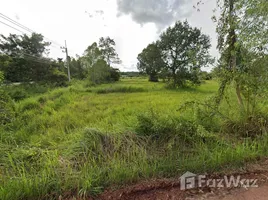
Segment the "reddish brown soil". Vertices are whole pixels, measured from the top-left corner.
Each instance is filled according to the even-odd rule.
[[[135,185],[125,187],[121,189],[115,190],[110,189],[106,191],[99,196],[94,199],[99,200],[208,200],[268,200],[268,160],[264,160],[264,161],[246,166],[246,167],[235,172],[223,172],[220,174],[213,174],[208,177],[215,178],[222,177],[223,174],[234,175],[241,175],[241,178],[252,179],[258,179],[258,188],[219,188],[202,188],[183,191],[180,188],[180,183],[179,178],[175,179],[169,179],[153,180],[139,183]],[[94,198],[88,198],[89,200]]]

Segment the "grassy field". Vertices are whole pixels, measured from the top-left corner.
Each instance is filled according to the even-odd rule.
[[[164,83],[151,83],[144,79],[136,78],[134,79],[123,79],[119,82],[112,84],[104,84],[96,87],[88,86],[86,82],[76,82],[67,88],[54,89],[16,102],[16,118],[10,126],[0,128],[0,200],[21,199],[57,199],[60,195],[71,194],[83,197],[100,193],[104,188],[112,186],[119,186],[126,183],[131,183],[143,179],[174,176],[178,177],[186,171],[197,173],[211,172],[220,170],[224,168],[233,168],[242,166],[245,161],[252,160],[268,154],[268,136],[263,136],[252,140],[247,139],[239,140],[226,134],[222,134],[222,128],[225,121],[218,118],[202,120],[202,116],[196,107],[185,111],[179,110],[180,106],[189,101],[197,100],[204,102],[217,93],[218,85],[216,81],[209,81],[196,88],[170,90],[166,89]],[[236,119],[235,111],[230,110],[225,104],[225,112]]]

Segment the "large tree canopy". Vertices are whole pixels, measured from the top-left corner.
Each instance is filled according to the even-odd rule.
[[[154,82],[158,81],[158,76],[159,74],[163,69],[165,65],[165,64],[161,56],[161,52],[157,45],[154,43],[150,44],[137,56],[138,62],[137,67],[140,72],[143,72],[149,75],[149,80]]]
[[[162,33],[158,42],[159,47],[162,53],[162,57],[165,63],[168,70],[172,73],[172,77],[175,85],[179,86],[183,86],[186,80],[194,81],[195,83],[196,77],[191,75],[196,74],[196,71],[210,63],[211,59],[209,52],[210,44],[210,40],[208,36],[201,33],[201,30],[197,28],[192,28],[187,21],[182,22],[178,21],[173,27],[169,27],[166,31]]]
[[[113,68],[112,69],[111,64],[121,63],[115,50],[115,45],[116,45],[113,39],[109,38],[110,37],[105,38],[101,37],[99,41],[99,45],[95,42],[86,49],[83,56],[80,59],[82,63],[84,69],[88,72],[88,76],[91,82],[97,84],[113,81],[118,81],[120,76],[119,71],[119,70]]]
[[[121,62],[119,58],[117,52],[116,54],[115,46],[116,44],[114,40],[109,37],[103,38],[102,36],[99,40],[99,48],[103,57],[103,59],[109,64],[107,65],[116,64],[120,64]]]
[[[172,82],[173,87],[180,86],[184,86],[189,81],[194,84],[199,84],[198,74],[200,71],[201,67],[205,67],[213,61],[209,53],[209,49],[211,46],[209,36],[202,34],[200,29],[191,27],[187,21],[182,22],[178,21],[173,27],[170,27],[160,35],[160,39],[154,44],[149,45],[148,47],[143,50],[143,52],[138,55],[138,70],[143,71],[152,76],[157,75],[160,71],[169,74],[169,78]]]
[[[86,67],[87,69],[91,67],[100,59],[102,59],[102,54],[99,48],[97,43],[95,42],[89,46],[88,47],[85,51],[83,57],[81,58],[85,69]]]
[[[26,35],[19,35],[11,34],[7,37],[3,35],[0,36],[0,70],[4,72],[5,77],[7,81],[14,82],[27,82],[31,81],[40,82],[51,82],[56,83],[66,79],[64,72],[60,72],[60,70],[65,70],[60,67],[59,63],[48,58],[45,58],[44,55],[48,55],[49,51],[48,47],[51,43],[45,42],[41,34],[34,33],[30,36]]]
[[[34,33],[30,36],[29,36],[25,34],[20,36],[21,35],[10,34],[7,38],[3,35],[1,35],[0,42],[0,51],[8,55],[17,56],[29,55],[37,57],[41,57],[44,55],[42,54],[46,54],[50,51],[46,48],[51,44],[49,43],[44,41],[44,37],[40,34]]]

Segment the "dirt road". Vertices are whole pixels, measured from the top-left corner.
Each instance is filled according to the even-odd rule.
[[[183,191],[181,190],[180,181],[177,179],[169,180],[171,179],[149,181],[136,184],[137,185],[130,186],[114,191],[110,190],[105,192],[96,199],[103,200],[268,200],[268,159],[259,163],[257,163],[246,166],[245,168],[237,172],[237,171],[232,173],[236,176],[241,176],[241,179],[258,179],[257,183],[258,187],[252,188],[244,185],[239,187],[232,187],[216,188],[206,187],[194,189]],[[217,178],[222,175],[217,174],[215,175],[211,175],[211,177]]]
[[[205,188],[195,189],[184,191],[180,190],[180,184],[176,182],[170,181],[158,181],[139,184],[134,186],[115,191],[103,193],[98,199],[103,200],[143,200],[268,200],[268,178],[261,176],[263,175],[268,177],[267,174],[259,174],[254,176],[250,175],[250,178],[258,178],[260,181],[258,188],[223,188],[219,189],[211,188]]]

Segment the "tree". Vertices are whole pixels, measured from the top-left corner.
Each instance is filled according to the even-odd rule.
[[[1,70],[0,73],[0,88],[4,80],[4,74]]]
[[[201,71],[200,74],[200,79],[203,80],[212,80],[212,74],[205,71]]]
[[[119,58],[117,52],[116,54],[115,45],[116,45],[114,40],[109,37],[103,38],[102,36],[99,41],[99,48],[103,57],[103,59],[107,62],[110,67],[112,63],[113,64],[120,64],[121,62]]]
[[[50,81],[45,79],[45,78],[49,77],[49,73],[53,73],[53,68],[57,67],[57,63],[52,61],[51,59],[45,58],[43,56],[48,54],[49,51],[47,47],[51,44],[44,41],[42,35],[34,33],[30,36],[24,35],[19,36],[19,35],[10,34],[8,37],[1,35],[0,44],[0,68],[4,73],[7,80],[13,82],[24,82],[33,81],[37,82],[44,81]]]
[[[248,49],[252,51],[258,52],[262,51],[267,53],[268,35],[268,0],[237,0],[233,2],[235,7],[238,12],[236,17],[240,17],[238,21],[237,26],[240,40],[243,40],[243,45]]]
[[[91,82],[95,84],[99,84],[107,82],[110,80],[110,72],[111,68],[110,67],[106,62],[105,60],[99,59],[89,70],[89,78]]]
[[[222,99],[227,85],[234,85],[239,106],[242,114],[246,111],[245,107],[249,108],[249,102],[254,101],[249,99],[246,100],[247,105],[245,105],[245,99],[253,95],[248,95],[245,97],[245,88],[248,94],[251,91],[258,91],[252,81],[249,85],[249,80],[264,80],[268,73],[253,73],[253,71],[263,71],[263,67],[257,60],[262,60],[267,52],[268,34],[268,11],[268,2],[265,0],[255,1],[257,0],[219,0],[218,3],[221,13],[218,23],[217,29],[218,35],[218,48],[221,53],[221,85],[219,93],[218,103]],[[256,84],[260,87],[264,86],[261,84]],[[259,63],[258,65],[253,65],[253,63]],[[251,85],[255,89],[250,89]],[[256,75],[260,76],[256,79]]]
[[[149,81],[156,82],[158,82],[158,78],[159,74],[164,68],[165,64],[161,56],[161,52],[157,45],[154,43],[150,44],[138,55],[138,62],[137,67],[140,72],[144,72],[149,75]]]
[[[102,59],[102,54],[100,49],[99,48],[97,43],[95,42],[89,46],[88,47],[85,51],[83,57],[81,59],[82,63],[84,67],[84,68],[88,69],[92,67],[98,60]]]
[[[212,60],[209,54],[210,40],[208,36],[201,33],[201,30],[197,28],[193,28],[189,25],[187,21],[182,22],[178,21],[174,27],[169,27],[166,31],[162,33],[158,42],[157,43],[161,51],[163,61],[165,62],[165,67],[170,71],[173,82],[173,87],[180,86],[184,86],[187,80],[195,84],[199,83],[197,76],[200,68],[205,66],[212,62]]]
[[[71,58],[70,61],[70,69],[72,73],[72,77],[77,79],[81,79],[85,78],[86,72],[85,68],[83,68],[82,64],[82,60],[77,54],[76,58]]]
[[[109,38],[103,39],[105,38],[101,38],[100,41],[101,47],[95,42],[86,49],[83,56],[79,59],[81,62],[81,67],[87,71],[88,72],[88,76],[91,82],[95,84],[99,84],[107,82],[119,81],[120,77],[120,73],[118,69],[113,68],[106,62],[108,61],[112,62],[117,57],[113,57],[116,55],[115,50],[111,45],[115,45],[115,43]]]
[[[115,82],[120,80],[120,70],[115,68],[110,68],[110,81]]]
[[[7,94],[1,87],[4,80],[4,73],[0,71],[0,125],[2,126],[6,125],[12,121],[15,117],[15,107],[13,102],[9,96]]]

